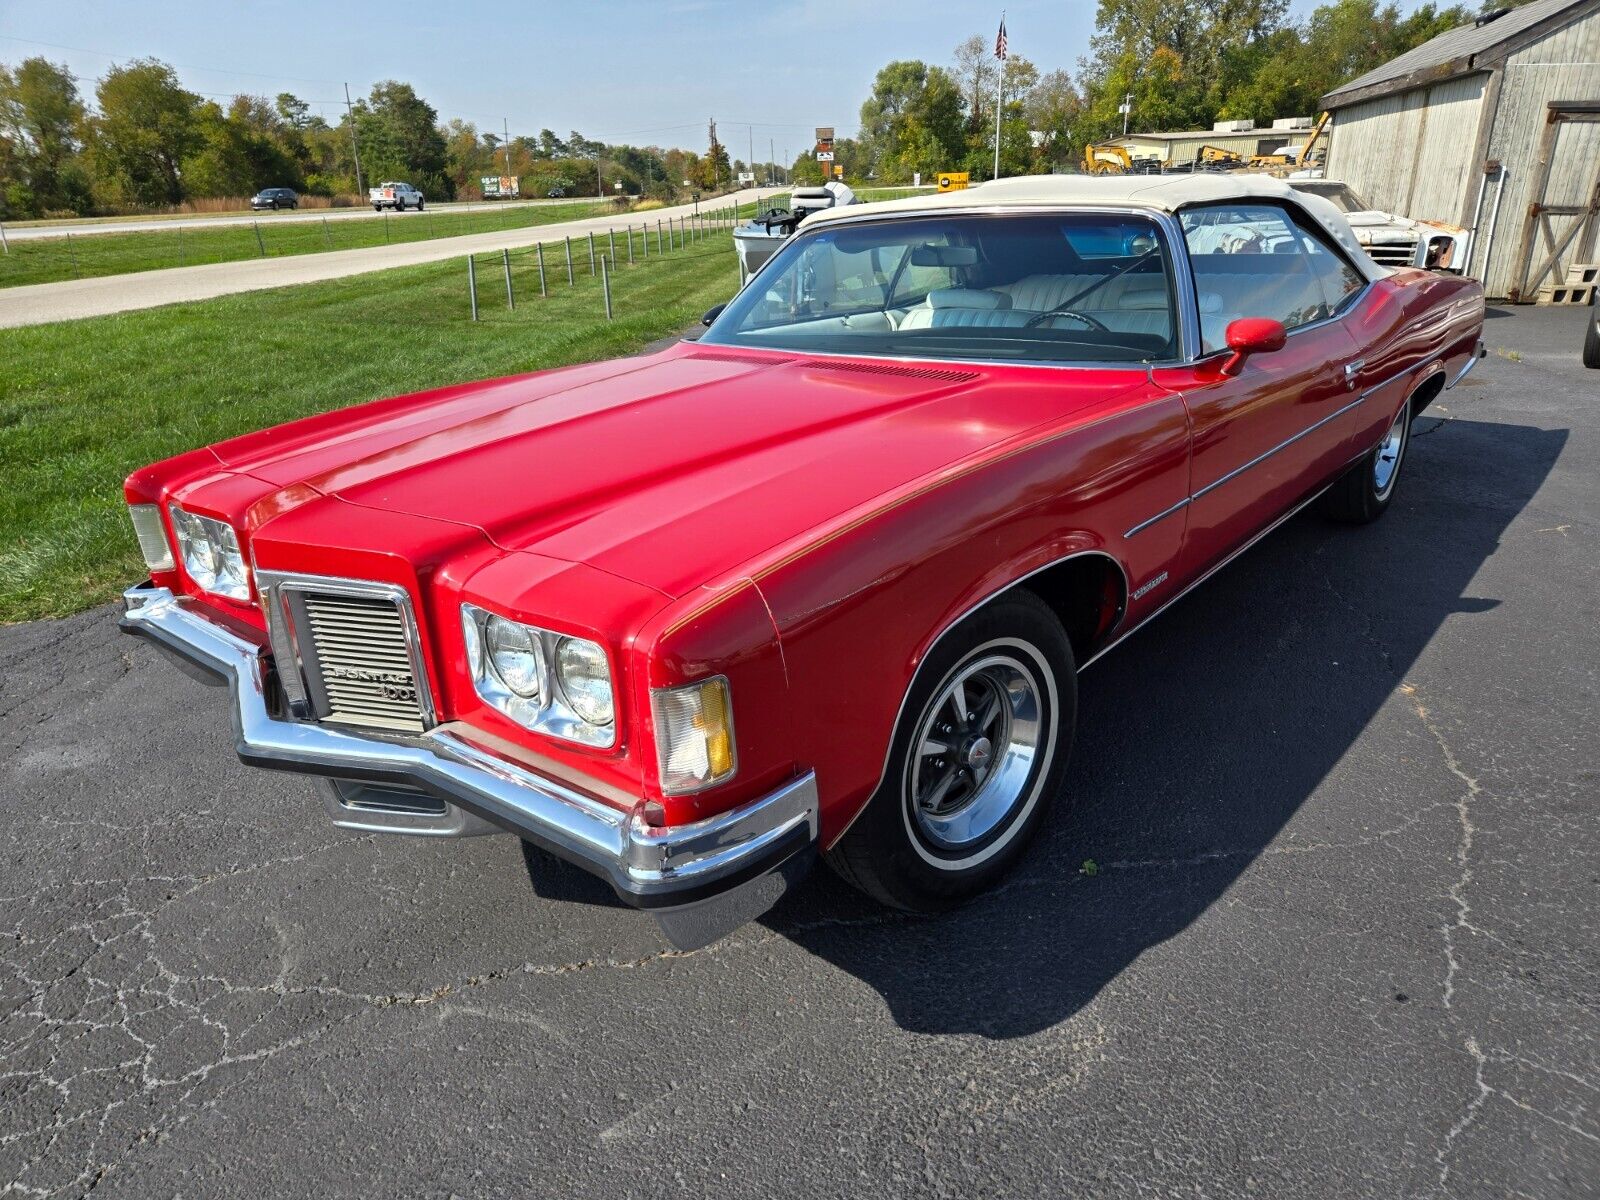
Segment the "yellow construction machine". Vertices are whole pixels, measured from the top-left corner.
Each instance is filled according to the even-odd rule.
[[[1082,159],[1082,170],[1088,174],[1117,174],[1130,173],[1133,168],[1132,158],[1124,147],[1113,143],[1085,144]]]

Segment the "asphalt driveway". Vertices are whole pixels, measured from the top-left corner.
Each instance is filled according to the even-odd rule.
[[[650,922],[571,870],[498,838],[444,844],[363,836],[330,828],[304,781],[248,771],[232,760],[221,699],[117,631],[112,610],[0,630],[0,1196],[759,1195],[1572,1197],[1600,1195],[1600,704],[1600,374],[1580,367],[1581,311],[1521,309],[1489,321],[1490,359],[1421,421],[1394,510],[1366,530],[1299,517],[1087,673],[1068,804],[1007,888],[953,916],[926,921],[880,911],[822,871],[766,919],[699,953],[670,953]]]

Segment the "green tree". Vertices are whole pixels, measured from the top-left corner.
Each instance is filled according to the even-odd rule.
[[[54,210],[86,211],[90,202],[87,177],[77,160],[79,148],[78,136],[84,113],[75,82],[68,69],[33,56],[14,69],[0,66],[0,134],[10,143],[12,159],[11,173],[17,199],[26,198],[26,203],[17,205],[31,215]]]
[[[860,109],[860,141],[878,176],[886,182],[908,181],[916,171],[928,175],[942,169],[951,169],[964,158],[966,150],[965,114],[962,93],[955,79],[945,70],[913,59],[888,63],[876,76],[871,94]]]
[[[364,166],[374,183],[386,179],[406,179],[430,195],[448,199],[454,196],[446,138],[438,126],[436,110],[419,96],[410,84],[388,79],[373,86],[368,101],[356,109],[356,124]]]
[[[122,199],[139,205],[177,204],[185,197],[180,164],[200,146],[199,97],[183,88],[171,67],[152,58],[109,69],[96,88],[98,115],[86,123],[89,156],[98,176]]]

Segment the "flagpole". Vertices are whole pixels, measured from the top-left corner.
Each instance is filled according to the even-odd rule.
[[[1001,120],[1003,99],[1003,89],[1006,63],[1008,56],[1008,46],[1006,52],[1000,56],[1000,65],[997,83],[996,104],[996,114],[993,179],[998,179],[1000,175],[1000,152]],[[1004,30],[1004,14],[1003,12],[1001,26]]]

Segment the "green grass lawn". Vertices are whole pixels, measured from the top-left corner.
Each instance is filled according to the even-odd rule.
[[[537,226],[617,212],[609,201],[586,200],[565,204],[541,205],[469,212],[425,211],[366,218],[295,221],[290,214],[262,213],[256,220],[239,220],[234,227],[179,228],[11,241],[8,255],[0,256],[0,288],[208,263],[325,252]],[[657,217],[642,211],[636,221],[653,225]],[[709,212],[718,202],[707,199],[703,207]]]
[[[738,286],[730,235],[720,232],[629,268],[619,239],[621,266],[613,277],[614,322],[604,320],[599,281],[588,276],[586,252],[570,289],[554,255],[546,255],[550,297],[540,299],[531,249],[513,252],[517,308],[508,312],[499,254],[477,258],[481,321],[470,322],[464,260],[68,323],[0,330],[0,623],[67,614],[110,599],[144,574],[121,496],[121,481],[130,470],[175,453],[324,410],[452,383],[617,356],[684,329]]]

